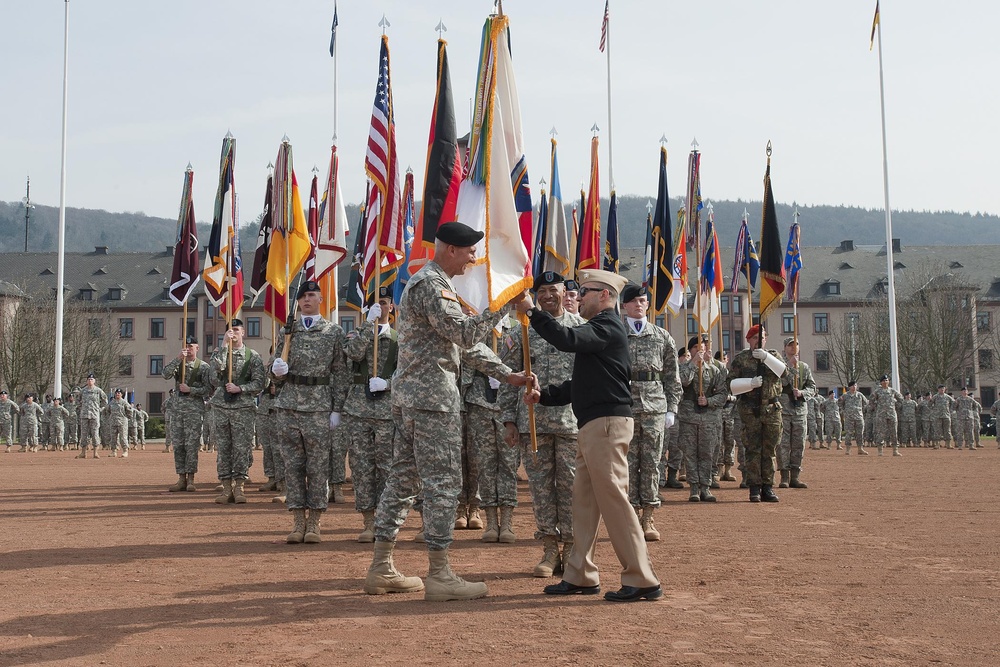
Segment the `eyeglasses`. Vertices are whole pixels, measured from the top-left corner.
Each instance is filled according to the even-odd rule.
[[[581,299],[591,292],[598,292],[602,291],[607,288],[593,287],[580,287],[578,294],[579,298]]]

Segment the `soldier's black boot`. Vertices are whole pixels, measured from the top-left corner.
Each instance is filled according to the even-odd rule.
[[[675,469],[667,467],[668,473],[666,485],[666,488],[677,489],[683,489],[684,485],[677,479],[678,475],[678,471]]]
[[[764,502],[779,502],[779,498],[773,491],[772,486],[768,485],[763,485],[761,491],[761,500]]]
[[[757,486],[749,486],[749,501],[753,503],[761,502],[761,487]]]

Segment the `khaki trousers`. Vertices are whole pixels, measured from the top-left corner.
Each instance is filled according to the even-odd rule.
[[[633,435],[634,422],[632,418],[620,417],[602,417],[590,421],[580,429],[577,440],[576,476],[573,487],[573,528],[575,543],[570,557],[564,565],[564,581],[580,586],[594,586],[599,584],[598,569],[594,561],[598,530],[603,516],[612,545],[622,567],[621,582],[624,586],[645,587],[658,585],[658,581],[650,563],[642,530],[635,512],[628,498],[629,477],[627,459],[628,447]]]

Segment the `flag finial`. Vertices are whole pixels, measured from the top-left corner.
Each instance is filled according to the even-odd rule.
[[[332,141],[334,145],[336,145],[338,138],[337,134],[335,132],[332,137]]]
[[[596,122],[595,122],[591,129],[595,136],[599,133],[600,129]]]
[[[408,165],[406,170],[406,174],[410,175],[413,174],[412,166]]]
[[[391,27],[391,26],[386,17],[384,13],[381,19],[378,24],[382,29],[382,35],[385,36],[387,28]]]
[[[188,162],[185,172],[193,172],[193,167],[191,163],[192,162]]]
[[[546,180],[542,177],[539,182],[540,187],[544,189],[544,188],[546,184]]]
[[[230,140],[234,138],[230,130],[227,129],[227,132],[224,138]]]
[[[647,214],[650,214],[653,208],[653,204],[651,200],[648,200],[647,203],[646,207],[647,211]]]
[[[283,134],[282,141],[283,144],[287,144],[290,143],[290,140],[287,134]]]
[[[311,171],[314,175],[318,175],[320,170],[318,168],[314,163],[314,166]]]
[[[693,151],[697,151],[699,144],[695,136],[692,141],[691,143],[692,149]]]
[[[273,173],[274,167],[273,163],[269,161],[267,167],[269,174]]]
[[[434,29],[439,33],[439,39],[443,39],[443,32],[447,32],[447,28],[443,22],[442,18]]]
[[[659,142],[660,142],[662,147],[665,147],[668,142],[664,132],[664,134],[662,134],[660,139]]]
[[[552,139],[556,139],[555,138],[558,134],[558,133],[555,126],[554,126],[550,129],[549,133]]]

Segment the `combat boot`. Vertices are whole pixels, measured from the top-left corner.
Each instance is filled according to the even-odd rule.
[[[360,543],[370,543],[374,542],[374,510],[366,510],[361,512],[363,520],[363,531],[358,536],[357,541]]]
[[[177,482],[173,485],[167,488],[169,492],[180,492],[186,490],[187,482],[187,478],[185,474],[179,474]]]
[[[341,504],[345,503],[345,500],[342,487],[342,484],[337,483],[331,485],[331,491],[328,500],[336,504]]]
[[[276,491],[277,487],[275,482],[274,477],[269,477],[267,482],[259,487],[258,486],[257,492],[271,492]]]
[[[464,504],[459,504],[456,511],[456,517],[454,525],[454,529],[466,529],[468,526],[468,506]]]
[[[749,486],[749,501],[752,503],[757,503],[761,502],[761,486]]]
[[[194,481],[194,473],[187,473],[186,477],[187,479],[186,492],[196,492],[197,488]]]
[[[80,453],[74,458],[81,459],[86,459],[86,448],[84,447],[80,449]],[[9,448],[8,446],[8,450],[9,452]]]
[[[428,576],[425,581],[425,601],[473,600],[486,596],[488,591],[486,584],[479,582],[469,582],[454,574],[450,567],[448,550],[428,550],[429,568]]]
[[[745,470],[740,470],[741,478],[739,488],[744,489],[750,488],[747,482],[747,476]]]
[[[303,541],[307,543],[313,544],[321,542],[321,515],[324,510],[316,509],[309,509]]]
[[[836,449],[838,450],[842,450],[843,448],[843,446],[841,442],[839,441],[838,440]],[[829,450],[829,447],[828,448]]]
[[[641,528],[642,528],[645,541],[660,541],[660,534],[655,527],[654,522],[654,512],[655,508],[652,506],[645,506],[640,521]]]
[[[98,447],[95,446],[93,450],[93,457],[94,459],[101,458],[99,454]]]
[[[468,523],[468,528],[474,530],[482,530],[484,526],[481,516],[479,507],[476,503],[469,506]]]
[[[852,446],[849,442],[848,444],[847,442],[846,447],[845,455],[850,455],[851,447]]]
[[[858,446],[858,450],[857,454],[860,456],[868,456],[869,454],[860,443]]]
[[[683,489],[684,485],[678,480],[678,470],[668,467],[668,474],[666,484],[666,488],[679,489]]]
[[[215,504],[226,504],[235,502],[234,493],[234,481],[231,479],[224,479],[222,482],[222,492],[215,499]]]
[[[170,451],[170,445],[165,445],[165,447],[163,451],[165,453],[169,453]]]
[[[533,576],[541,578],[546,577],[550,577],[562,566],[559,550],[557,537],[553,535],[547,535],[543,537],[543,547],[544,551],[543,558],[535,567],[533,571]]]
[[[877,456],[881,457],[882,455],[883,457],[883,445],[879,444],[878,446],[877,444]]]
[[[272,497],[272,503],[286,503],[286,485],[284,480],[276,482],[276,490],[279,495]]]
[[[807,484],[799,480],[800,470],[798,469],[790,469],[790,476],[789,487],[794,488],[808,488]]]
[[[498,542],[499,538],[498,513],[498,508],[494,507],[485,507],[486,519],[486,527],[481,537],[481,542],[494,543]]]
[[[245,480],[241,479],[235,479],[233,482],[233,499],[236,504],[243,504],[247,503],[247,499],[245,495]]]
[[[780,477],[779,488],[789,488],[789,469],[781,469],[780,472]]]
[[[406,577],[395,568],[392,555],[396,542],[387,542],[375,541],[374,546],[374,555],[365,580],[364,592],[370,595],[382,595],[388,593],[418,592],[424,589],[424,585],[419,577]]]
[[[713,472],[710,484],[710,488],[717,489],[721,488],[718,479],[718,474],[715,472]]]
[[[760,497],[762,502],[779,502],[779,498],[773,491],[772,486],[768,485],[763,485],[761,488],[761,493]]]
[[[689,502],[700,502],[700,485],[693,483],[690,486],[689,498]]]
[[[701,487],[700,498],[701,502],[717,502],[717,498],[711,493],[710,487],[703,486]]]
[[[899,452],[899,450],[898,446],[893,446],[893,456],[895,457],[899,457],[903,455]],[[974,445],[971,449],[975,449]]]
[[[306,510],[303,508],[291,509],[293,520],[293,528],[286,538],[286,543],[292,544],[297,543],[303,543],[306,529]]]
[[[512,529],[512,523],[513,507],[504,506],[499,508],[499,527],[498,542],[502,543],[511,544],[515,543],[516,537]]]
[[[732,465],[726,464],[724,467],[724,472],[720,479],[723,481],[727,481],[731,482],[736,480],[732,473]]]

